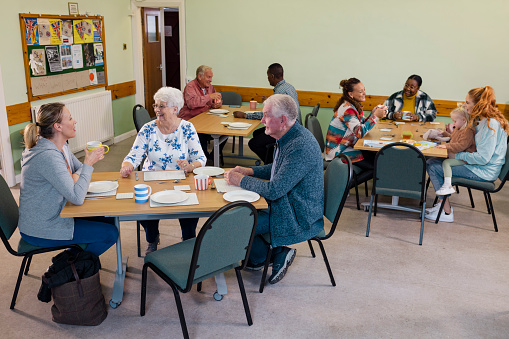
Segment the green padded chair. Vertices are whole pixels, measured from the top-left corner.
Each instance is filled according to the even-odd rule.
[[[367,224],[366,237],[369,237],[371,217],[374,202],[374,214],[376,217],[378,194],[403,197],[420,200],[422,205],[421,218],[421,225],[419,245],[422,245],[426,199],[426,160],[423,154],[414,145],[398,142],[383,146],[378,152],[375,158],[373,183],[373,187],[370,201],[368,221]]]
[[[488,212],[492,217],[495,232],[498,232],[498,229],[493,205],[491,197],[491,193],[495,193],[501,190],[506,182],[509,178],[509,145],[506,151],[505,162],[498,177],[499,180],[498,187],[495,183],[495,181],[491,182],[484,182],[472,180],[467,179],[458,177],[452,177],[451,183],[453,185],[465,187],[468,189],[472,208],[475,207],[472,196],[470,192],[471,189],[479,190],[483,192]],[[443,199],[436,219],[434,223],[438,223],[446,199]]]
[[[332,285],[336,286],[334,278],[322,241],[329,239],[334,234],[349,191],[350,184],[353,174],[351,159],[346,155],[340,154],[331,161],[324,174],[324,215],[332,224],[331,228],[328,233],[322,232],[307,241],[313,258],[316,257],[311,241],[315,241],[319,244],[321,251]],[[259,288],[259,292],[263,293],[266,278],[272,252],[270,233],[262,235],[263,239],[268,245],[268,249],[267,258],[263,270],[262,277]]]
[[[194,284],[198,284],[198,291],[201,291],[201,282],[218,274],[234,268],[243,302],[248,325],[252,325],[252,320],[240,270],[244,268],[250,251],[258,215],[256,210],[252,204],[241,201],[237,201],[222,207],[211,216],[201,229],[197,237],[169,246],[146,255],[142,273],[141,305],[140,312],[141,317],[145,315],[147,272],[149,267],[171,287],[173,291],[184,337],[189,338],[182,305],[180,300],[179,291],[183,293],[189,292]]]
[[[242,98],[240,94],[235,92],[227,91],[221,91],[222,101],[223,105],[228,105],[241,106],[242,104]],[[235,136],[233,136],[232,143],[232,153],[235,153]],[[239,137],[240,140],[243,137]]]
[[[0,174],[0,237],[8,252],[15,256],[23,257],[22,263],[19,272],[18,277],[10,306],[10,309],[14,309],[21,282],[23,276],[28,274],[32,258],[33,255],[37,254],[50,252],[65,249],[71,247],[80,247],[76,245],[70,245],[54,247],[40,247],[32,245],[20,238],[17,251],[12,248],[9,241],[17,229],[19,216],[18,206],[14,198],[10,189],[2,176]]]

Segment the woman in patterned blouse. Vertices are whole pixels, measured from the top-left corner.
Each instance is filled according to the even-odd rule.
[[[129,153],[124,159],[120,173],[123,177],[127,177],[145,158],[142,171],[169,170],[183,170],[191,173],[195,168],[205,165],[206,159],[199,141],[197,133],[192,123],[181,119],[177,116],[184,103],[182,92],[177,89],[169,87],[163,87],[156,92],[154,96],[155,103],[153,106],[157,119],[147,123],[141,128]],[[159,220],[145,220],[140,222],[145,230],[148,244],[146,254],[155,251],[159,242]],[[198,218],[183,218],[179,220],[182,232],[182,239],[186,240],[194,237]]]

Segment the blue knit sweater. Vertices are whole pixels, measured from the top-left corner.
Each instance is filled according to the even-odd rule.
[[[241,182],[241,187],[258,193],[267,200],[270,206],[270,213],[269,220],[272,245],[275,247],[285,245],[289,245],[305,241],[313,237],[323,230],[324,188],[323,165],[321,150],[314,136],[300,124],[294,124],[284,136],[278,140],[279,154],[274,163],[263,166],[252,167],[255,175],[244,177]],[[272,166],[276,166],[272,180],[270,180]]]

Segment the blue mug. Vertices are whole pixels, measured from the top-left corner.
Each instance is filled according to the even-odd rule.
[[[150,186],[145,184],[138,184],[134,186],[135,200],[136,203],[143,203],[148,202],[149,196],[150,196],[152,191]]]

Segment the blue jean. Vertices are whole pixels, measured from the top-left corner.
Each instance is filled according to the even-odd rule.
[[[88,244],[86,251],[92,252],[97,256],[99,256],[106,251],[117,242],[119,234],[117,227],[114,224],[114,219],[106,217],[93,217],[91,218],[74,218],[74,228],[73,239],[67,240],[56,240],[34,237],[21,233],[23,239],[33,245],[43,247],[50,247],[77,244]]]
[[[258,219],[255,231],[255,237],[254,237],[249,257],[249,260],[252,265],[257,265],[265,262],[269,246],[260,235],[270,232],[269,222],[269,218],[270,208],[269,209],[260,211],[258,213]],[[278,253],[282,250],[282,246],[278,247],[274,247],[272,251],[273,255]]]
[[[444,181],[444,173],[442,165],[443,159],[436,158],[432,158],[427,160],[427,171],[432,183],[435,190],[439,190],[442,186]],[[453,177],[459,177],[472,180],[478,181],[482,181],[486,182],[487,181],[479,177],[467,168],[464,166],[456,166],[451,168]],[[442,200],[445,196],[437,196]]]

